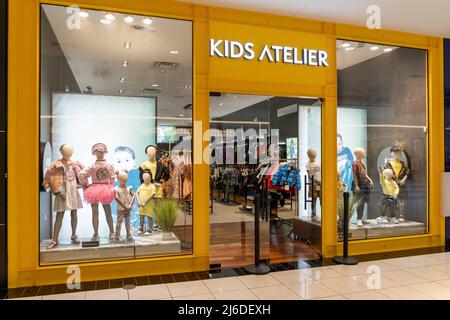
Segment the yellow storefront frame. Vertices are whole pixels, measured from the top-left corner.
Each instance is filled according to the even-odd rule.
[[[286,96],[304,96],[319,97],[323,99],[322,113],[324,214],[322,232],[322,250],[324,257],[332,257],[341,251],[341,245],[337,242],[336,217],[336,171],[337,93],[336,38],[428,49],[428,124],[429,132],[428,155],[428,190],[429,234],[423,235],[350,242],[351,254],[358,254],[438,246],[442,246],[445,240],[444,221],[441,215],[440,188],[440,173],[444,168],[443,59],[443,39],[383,30],[369,30],[365,28],[282,16],[169,1],[78,0],[72,1],[48,0],[14,0],[9,3],[8,126],[8,268],[9,287],[13,287],[65,283],[67,278],[65,265],[39,267],[38,204],[39,126],[39,7],[41,3],[64,5],[76,5],[87,8],[191,20],[194,28],[194,104],[193,115],[195,136],[200,138],[209,127],[209,91]],[[330,65],[326,72],[325,84],[313,86],[279,83],[234,81],[217,78],[209,69],[209,25],[210,21],[219,21],[303,32],[325,36]],[[209,168],[207,164],[194,164],[194,196],[193,251],[192,255],[143,259],[85,263],[79,264],[83,281],[87,281],[147,275],[207,270],[209,266],[209,196],[204,190],[209,184]],[[194,141],[194,157],[200,157],[209,142],[206,136],[201,144]]]

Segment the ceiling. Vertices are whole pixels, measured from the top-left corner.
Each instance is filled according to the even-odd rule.
[[[189,2],[243,9],[290,16],[364,26],[366,26],[368,15],[365,10],[371,5],[378,5],[381,10],[381,17],[382,29],[394,30],[412,33],[436,36],[450,38],[450,20],[448,16],[450,11],[450,0],[431,0],[427,1],[421,0],[247,0],[243,1],[229,0],[185,0]]]
[[[129,24],[123,20],[127,15],[119,13],[114,13],[115,20],[108,24],[101,23],[107,12],[92,10],[83,10],[90,16],[81,18],[80,29],[70,29],[65,26],[68,15],[65,7],[59,6],[44,5],[44,10],[78,84],[83,92],[89,85],[95,95],[156,96],[157,100],[158,116],[162,118],[159,124],[174,124],[191,126],[191,122],[185,120],[192,117],[192,110],[183,108],[192,102],[192,22],[151,17],[152,22],[149,26],[143,23],[144,16],[130,15],[135,20]],[[180,63],[180,67],[175,71],[162,72],[152,67],[156,61]],[[131,49],[125,49],[124,41],[131,41]],[[143,92],[144,88],[161,91],[159,92]],[[123,60],[128,62],[127,68],[123,66]],[[175,49],[179,54],[171,54]]]

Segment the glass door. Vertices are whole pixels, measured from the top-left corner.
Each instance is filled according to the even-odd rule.
[[[299,260],[313,260],[320,257],[321,237],[321,102],[314,98],[281,97],[229,94],[225,93],[211,93],[210,104],[211,125],[210,202],[211,213],[210,236],[210,260],[212,267],[232,267],[248,265],[255,262],[255,213],[259,214],[259,238],[257,242],[261,260],[275,263]]]

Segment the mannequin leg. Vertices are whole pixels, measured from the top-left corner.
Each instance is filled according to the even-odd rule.
[[[123,213],[122,211],[118,211],[117,214],[116,231],[116,241],[120,241],[121,236],[120,238],[121,229],[123,218]]]
[[[131,214],[129,213],[128,212],[125,216],[125,220],[126,236],[127,241],[132,241],[133,239],[131,233],[131,226],[130,219]]]
[[[92,222],[94,230],[94,237],[92,238],[98,238],[99,219],[99,213],[98,204],[93,204],[91,205],[92,209]]]
[[[77,225],[77,210],[71,210],[71,223],[72,233],[71,240],[72,244],[79,244],[80,242],[78,238],[76,233]]]
[[[103,204],[103,207],[104,209],[107,222],[110,232],[110,240],[112,236],[114,239],[114,231],[113,220],[111,211],[111,207],[110,204]]]
[[[55,224],[54,226],[53,241],[58,242],[59,234],[61,229],[64,216],[64,212],[57,212]]]
[[[77,210],[72,210],[71,213],[71,223],[72,233],[72,237],[74,237],[76,236],[77,222]]]
[[[139,232],[144,232],[144,231],[145,216],[144,215],[140,215],[140,227],[138,231]]]

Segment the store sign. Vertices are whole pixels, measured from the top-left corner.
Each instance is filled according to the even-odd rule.
[[[278,63],[322,67],[328,67],[328,55],[326,51],[321,50],[304,48],[300,49],[296,47],[264,44],[263,46],[259,48],[252,42],[242,43],[238,41],[234,41],[218,39],[210,39],[210,56],[215,57],[231,59],[240,59],[247,60],[266,61],[274,63]]]

